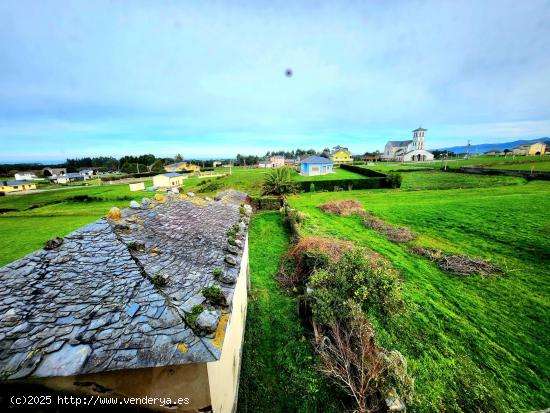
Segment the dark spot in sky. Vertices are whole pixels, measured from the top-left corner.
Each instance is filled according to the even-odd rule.
[[[293,74],[292,70],[290,69],[286,69],[285,74],[287,77],[291,77]]]

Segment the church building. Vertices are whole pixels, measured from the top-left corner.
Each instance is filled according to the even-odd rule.
[[[382,157],[383,160],[396,161],[402,161],[406,162],[411,161],[430,161],[434,159],[434,155],[430,152],[425,150],[425,133],[427,130],[420,127],[412,131],[414,139],[403,141],[388,141],[385,146],[384,153]]]

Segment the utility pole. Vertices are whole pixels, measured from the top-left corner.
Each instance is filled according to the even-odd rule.
[[[136,162],[137,171],[138,175],[140,173],[139,168],[139,162]]]

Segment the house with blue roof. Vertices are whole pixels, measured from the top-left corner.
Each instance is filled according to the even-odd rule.
[[[324,157],[313,155],[300,161],[300,175],[305,176],[311,176],[324,175],[329,174],[333,172],[333,161]]]

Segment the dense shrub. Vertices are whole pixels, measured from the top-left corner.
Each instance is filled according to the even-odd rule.
[[[259,196],[257,197],[251,197],[251,202],[254,208],[260,210],[278,210],[282,205],[282,198],[275,196]]]
[[[356,248],[344,253],[340,260],[330,262],[325,266],[314,271],[308,284],[313,290],[310,296],[314,320],[320,324],[329,326],[340,320],[349,317],[349,308],[345,303],[350,299],[359,304],[364,311],[373,311],[382,316],[397,312],[404,305],[401,296],[401,283],[395,272],[382,260],[373,261],[362,248]]]
[[[299,240],[290,250],[286,256],[281,269],[278,279],[280,283],[286,286],[294,287],[306,284],[309,280],[312,273],[318,269],[325,268],[332,262],[338,261],[346,251],[353,249],[353,243],[342,240],[324,237],[308,237]]]
[[[401,174],[393,172],[390,172],[390,173],[386,175],[386,181],[388,185],[392,188],[398,188],[400,187],[402,182],[402,178]]]
[[[223,184],[220,182],[216,180],[216,181],[209,182],[208,184],[203,186],[199,189],[198,188],[198,192],[202,193],[207,192],[214,192],[222,188]]]

